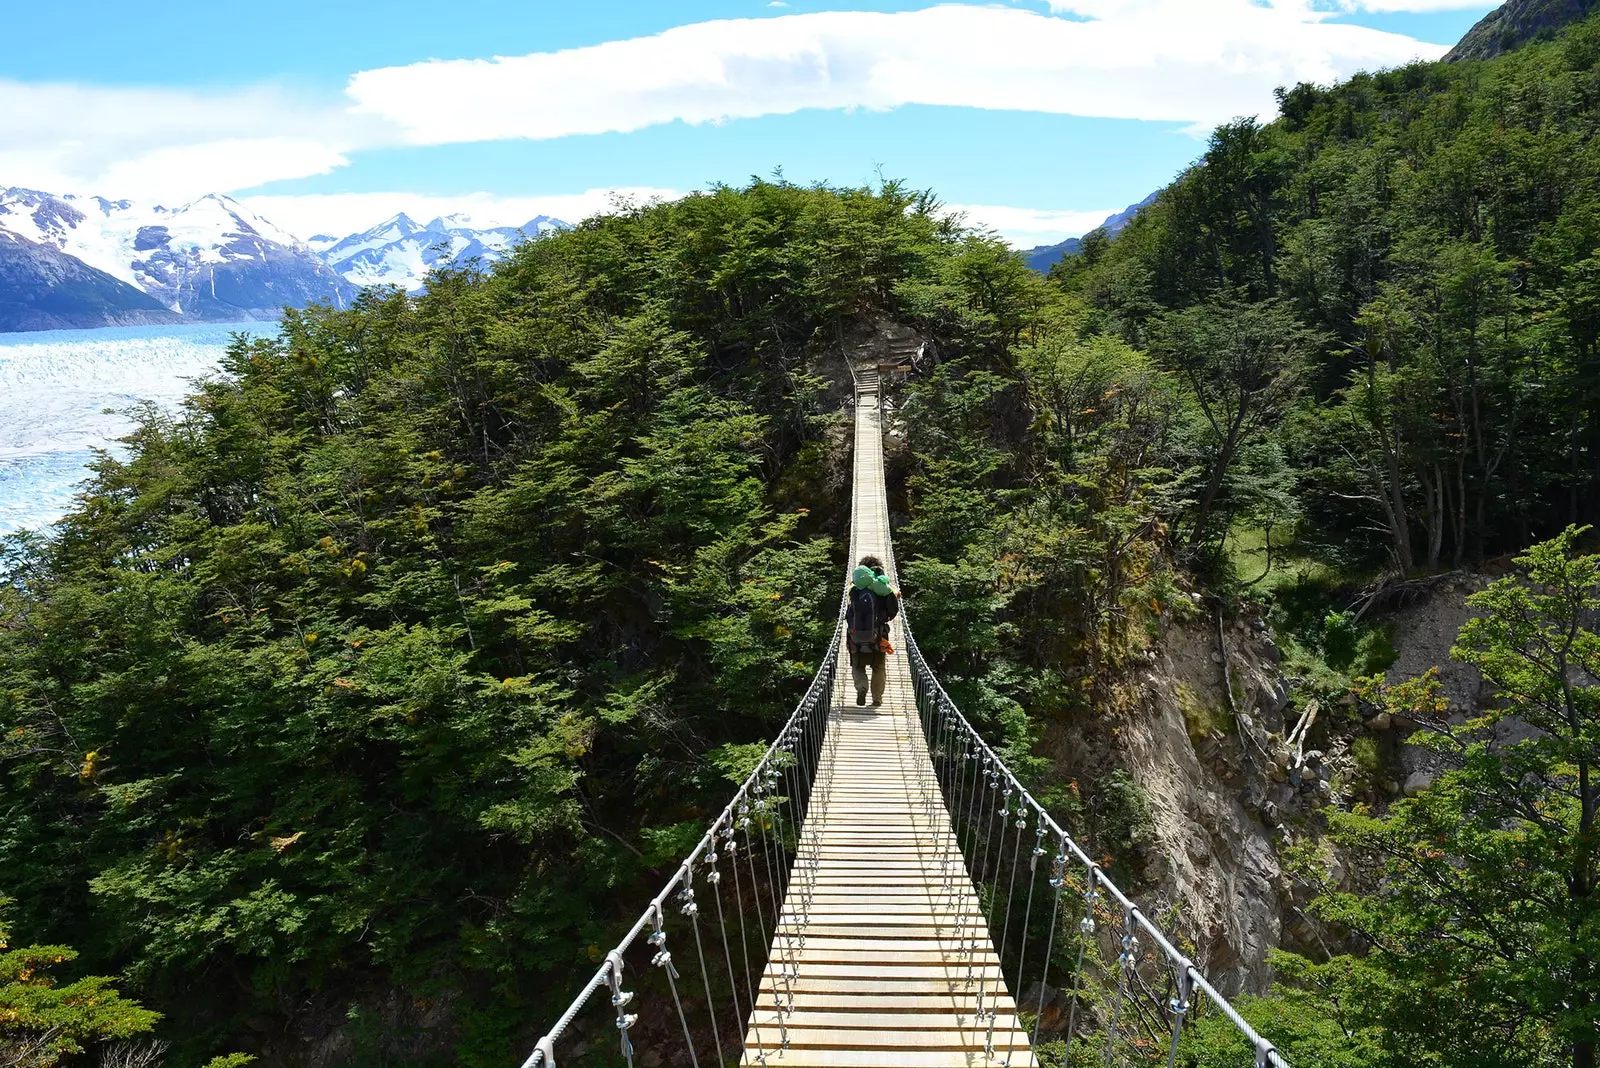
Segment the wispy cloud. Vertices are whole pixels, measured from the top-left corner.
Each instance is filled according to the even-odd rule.
[[[436,61],[360,72],[346,89],[358,112],[394,123],[414,145],[623,132],[668,122],[710,123],[818,108],[887,110],[912,103],[1208,124],[1271,109],[1273,87],[1300,81],[1328,82],[1362,69],[1439,56],[1445,48],[1368,28],[1331,22],[1299,0],[1073,0],[1069,9],[1088,19],[1065,19],[1019,9],[953,4],[899,13],[835,12],[697,23],[650,36],[555,52],[489,59]]]
[[[624,132],[671,122],[714,123],[814,109],[889,109],[915,104],[1183,122],[1198,130],[1238,115],[1270,112],[1272,87],[1302,81],[1328,82],[1356,71],[1440,55],[1445,47],[1328,19],[1331,12],[1358,4],[1370,10],[1438,7],[1455,0],[1058,0],[1067,18],[1016,8],[954,3],[906,12],[829,12],[701,22],[648,36],[525,56],[427,62],[354,73],[342,94],[307,95],[268,85],[218,91],[0,82],[0,182],[161,200],[328,173],[369,148]]]
[[[399,133],[383,119],[351,112],[337,100],[311,98],[268,86],[219,91],[24,83],[0,79],[0,179],[6,184],[138,198],[174,199],[215,190],[235,189],[274,180],[322,174],[348,163],[347,153],[365,145],[394,141]]]
[[[1040,209],[1014,206],[953,204],[946,206],[946,211],[960,214],[967,225],[993,231],[1019,249],[1058,243],[1066,238],[1080,236],[1098,226],[1119,209],[1074,210],[1070,209]]]
[[[1332,8],[1339,12],[1356,11],[1365,11],[1383,13],[1427,13],[1462,10],[1480,9],[1486,6],[1483,0],[1325,0],[1324,6]]]

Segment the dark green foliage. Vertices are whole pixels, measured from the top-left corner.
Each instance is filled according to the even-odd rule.
[[[1281,120],[1264,127],[1245,120],[1217,129],[1204,156],[1090,263],[1082,256],[1061,265],[1053,276],[1089,301],[1091,328],[1108,328],[1153,351],[1162,365],[1195,379],[1199,360],[1225,357],[1228,328],[1202,336],[1195,324],[1225,321],[1240,301],[1280,320],[1266,328],[1286,372],[1297,368],[1305,406],[1279,427],[1293,379],[1257,376],[1280,391],[1275,405],[1261,405],[1255,432],[1277,436],[1293,477],[1297,514],[1327,557],[1407,572],[1481,560],[1600,516],[1600,438],[1590,414],[1600,399],[1600,330],[1594,281],[1600,238],[1600,158],[1591,149],[1600,118],[1600,21],[1590,19],[1555,40],[1483,64],[1422,64],[1353,78],[1338,87],[1298,86],[1280,93]],[[1191,540],[1196,548],[1256,509],[1226,481],[1228,421],[1206,412],[1205,470]],[[1198,377],[1197,401],[1230,377],[1211,372]],[[1208,503],[1215,497],[1225,522],[1213,521]]]
[[[1352,615],[1346,612],[1329,612],[1323,622],[1322,645],[1324,658],[1330,666],[1339,671],[1347,670],[1354,662],[1358,651],[1359,636]]]
[[[160,1017],[119,994],[106,976],[89,976],[63,981],[60,975],[79,955],[65,946],[33,945],[10,948],[10,926],[0,917],[0,1062],[11,1068],[47,1068],[84,1053],[102,1043],[149,1032]],[[9,908],[11,901],[0,897],[0,910]]]
[[[895,299],[891,291],[1004,269],[1006,260],[959,240],[900,190],[840,191],[758,183],[601,219],[523,248],[492,273],[438,273],[422,298],[369,292],[351,310],[289,313],[278,339],[240,341],[177,417],[146,416],[124,461],[107,457],[55,542],[13,545],[0,607],[0,877],[30,935],[75,944],[94,969],[119,972],[163,1015],[175,1066],[243,1046],[281,1064],[337,1033],[352,1062],[512,1063],[562,1008],[593,961],[588,947],[613,941],[729,793],[739,746],[764,746],[813,673],[836,613],[842,504],[805,491],[826,465],[819,381],[808,372],[851,316]],[[989,305],[982,328],[1004,335],[1012,313]]]

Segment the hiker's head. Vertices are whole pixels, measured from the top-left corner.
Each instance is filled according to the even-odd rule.
[[[877,556],[868,554],[862,557],[858,565],[870,568],[876,573],[880,574],[884,572],[884,564]]]

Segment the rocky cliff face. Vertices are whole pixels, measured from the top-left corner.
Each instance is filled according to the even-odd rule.
[[[0,231],[0,332],[172,323],[182,319],[147,294],[54,248]]]
[[[1551,35],[1565,27],[1582,20],[1595,9],[1600,0],[1509,0],[1477,23],[1444,58],[1446,62],[1488,59],[1503,54],[1531,41]]]
[[[1194,941],[1197,961],[1214,982],[1228,990],[1264,990],[1271,978],[1264,961],[1268,950],[1283,944],[1285,927],[1291,924],[1292,890],[1278,857],[1284,819],[1323,801],[1310,783],[1304,793],[1281,774],[1285,748],[1272,738],[1287,735],[1283,714],[1288,692],[1266,637],[1250,627],[1224,627],[1234,712],[1226,695],[1222,657],[1215,628],[1200,622],[1174,627],[1148,652],[1148,663],[1127,681],[1134,712],[1115,738],[1115,757],[1130,771],[1146,797],[1156,842],[1145,853],[1142,877],[1153,886],[1155,900],[1173,912],[1175,928]]]

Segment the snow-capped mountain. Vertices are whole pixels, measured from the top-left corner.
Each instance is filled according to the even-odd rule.
[[[299,307],[315,301],[344,305],[356,294],[356,288],[327,267],[309,246],[223,194],[211,194],[175,208],[102,198],[61,195],[10,187],[0,190],[0,231],[32,244],[55,250],[144,293],[168,309],[190,320],[223,321],[275,318],[284,306]]]
[[[541,214],[519,227],[475,227],[470,216],[460,213],[436,218],[421,225],[402,212],[364,231],[340,239],[329,235],[315,235],[307,243],[331,268],[356,285],[396,285],[413,292],[423,287],[428,272],[436,266],[462,263],[475,258],[486,264],[499,260],[518,242],[570,227],[565,222]]]
[[[91,266],[53,246],[32,241],[0,229],[0,332],[43,330],[106,325],[156,325],[182,321],[181,317],[133,286]]]

